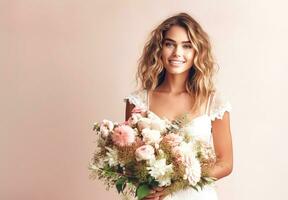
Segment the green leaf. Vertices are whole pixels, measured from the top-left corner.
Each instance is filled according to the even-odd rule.
[[[200,182],[198,184],[200,187],[202,191],[204,184]]]
[[[93,127],[93,131],[97,131],[95,130],[99,129],[99,123],[94,123]]]
[[[203,177],[202,180],[206,181],[204,182],[209,184],[212,183],[217,180],[217,178],[211,177]]]
[[[198,193],[199,191],[199,189],[195,186],[190,186],[197,191]]]
[[[153,188],[158,186],[159,185],[158,181],[154,180],[156,179],[151,176],[150,177],[149,175],[148,180],[147,182],[149,186]]]
[[[138,180],[138,178],[133,176],[128,176],[130,177],[127,177],[128,182],[134,184],[132,183],[136,183]]]
[[[136,190],[136,195],[138,198],[138,200],[140,200],[144,198],[145,197],[150,194],[150,189],[148,185],[146,184],[142,184],[138,186]]]
[[[116,186],[118,193],[123,192],[124,188],[125,189],[127,178],[125,177],[120,177],[116,182]]]

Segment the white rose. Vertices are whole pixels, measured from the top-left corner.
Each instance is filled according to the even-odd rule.
[[[154,148],[150,145],[144,145],[136,149],[135,153],[136,159],[137,161],[146,160],[150,160],[155,158],[154,152]]]
[[[161,136],[160,131],[156,130],[152,130],[148,128],[146,128],[142,130],[143,141],[147,144],[159,144],[162,139]]]
[[[143,118],[139,119],[139,120],[137,124],[138,124],[138,128],[140,129],[141,132],[141,130],[146,128],[150,128],[151,124],[151,119],[147,118]]]
[[[133,125],[137,124],[140,119],[142,118],[141,114],[137,113],[132,113],[131,117],[128,119],[128,121],[129,125]]]
[[[165,121],[160,119],[155,119],[157,120],[152,120],[151,123],[151,129],[157,130],[161,132],[165,131],[166,129],[166,123]]]

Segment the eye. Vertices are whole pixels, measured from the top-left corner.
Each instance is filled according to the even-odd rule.
[[[175,45],[170,42],[165,42],[165,46],[168,47],[173,47]]]
[[[192,45],[190,44],[185,44],[182,46],[186,49],[191,49],[192,47]]]

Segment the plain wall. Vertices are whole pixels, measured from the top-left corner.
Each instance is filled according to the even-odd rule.
[[[156,1],[148,0],[99,0],[0,0],[0,163],[0,200],[71,200],[120,199],[114,190],[107,192],[102,182],[92,181],[88,178],[89,172],[87,168],[95,148],[95,137],[92,127],[94,122],[106,118],[117,121],[124,121],[124,108],[123,97],[135,89],[134,77],[137,67],[137,62],[150,31],[164,19],[179,12],[187,12],[195,18],[209,34],[213,45],[213,52],[220,67],[217,84],[229,99],[232,104],[231,121],[234,149],[234,171],[230,176],[216,182],[220,200],[283,199],[288,196],[286,180],[288,178],[287,143],[288,135],[286,118],[288,95],[287,66],[287,50],[288,20],[287,2],[278,0],[271,1],[257,0],[182,0],[160,0]]]

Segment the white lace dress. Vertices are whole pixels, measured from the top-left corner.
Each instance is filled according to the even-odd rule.
[[[211,122],[216,119],[221,119],[226,111],[229,112],[231,111],[231,104],[217,91],[213,96],[209,102],[208,107],[205,109],[205,113],[193,119],[186,125],[185,129],[195,136],[196,136],[208,142],[213,146],[213,140],[211,132],[211,128],[212,126]],[[166,197],[165,200],[217,200],[216,187],[214,183],[209,185],[205,185],[203,189],[198,192],[192,188],[180,191]],[[144,109],[149,110],[149,103],[148,94],[147,90],[137,90],[124,98],[124,101],[128,101],[136,106]],[[155,118],[161,118],[151,111],[149,111]],[[206,111],[209,110],[209,112]]]

